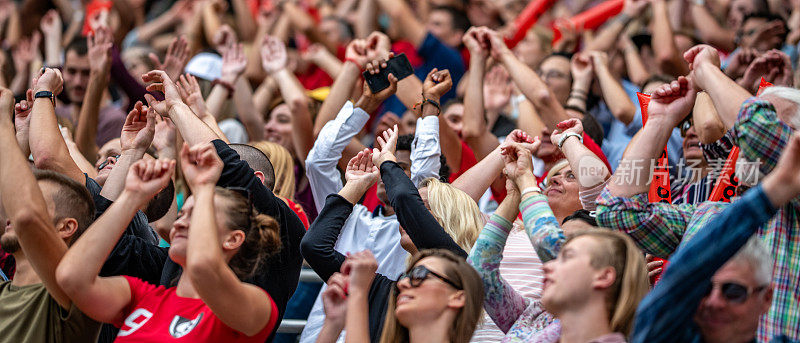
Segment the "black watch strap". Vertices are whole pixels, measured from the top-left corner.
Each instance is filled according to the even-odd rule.
[[[48,91],[40,91],[36,93],[35,92],[34,99],[39,98],[46,98],[50,99],[54,107],[55,107],[56,103],[55,100],[55,96],[52,92]]]

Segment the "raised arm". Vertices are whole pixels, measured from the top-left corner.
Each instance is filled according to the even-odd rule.
[[[632,140],[619,165],[608,185],[608,189],[615,197],[628,197],[647,192],[651,178],[651,161],[655,160],[662,152],[673,129],[687,116],[694,106],[696,94],[694,87],[689,79],[680,76],[676,81],[662,86],[653,92],[647,109],[648,119],[645,125],[636,138]],[[634,179],[628,175],[638,175]]]
[[[43,16],[40,24],[40,28],[43,34],[44,38],[45,65],[53,67],[62,65],[62,43],[62,24],[60,16],[56,10],[50,10]]]
[[[630,22],[640,16],[649,3],[647,0],[625,0],[623,7],[622,12],[610,20],[601,28],[590,42],[584,48],[585,51],[601,51],[608,52],[615,46],[619,36]]]
[[[340,270],[345,257],[334,249],[337,239],[353,208],[368,190],[379,178],[378,169],[373,164],[369,150],[365,149],[350,160],[345,171],[346,184],[338,193],[327,196],[325,204],[317,218],[311,226],[301,242],[301,252],[308,263],[322,279],[327,281],[329,277]]]
[[[223,72],[226,80],[232,80],[234,88],[233,94],[233,101],[239,118],[245,126],[248,137],[250,141],[259,141],[263,140],[264,117],[256,109],[252,90],[248,81],[242,76],[246,67],[247,61],[242,44],[232,44],[223,50]],[[212,122],[212,117],[204,116],[204,121],[211,127],[218,127],[216,119]]]
[[[120,137],[121,153],[101,190],[100,195],[111,201],[116,200],[123,190],[125,186],[125,181],[129,168],[137,161],[143,158],[146,151],[151,145],[155,133],[156,117],[157,115],[154,110],[144,108],[140,102],[137,102],[134,108],[127,116]]]
[[[215,134],[218,138],[228,143],[230,142],[219,127],[216,118],[210,113],[202,96],[202,93],[199,84],[194,76],[187,73],[185,76],[181,75],[176,85],[177,88],[183,102],[187,104],[193,113],[201,119]]]
[[[424,25],[417,17],[405,0],[376,0],[382,11],[386,13],[391,19],[392,25],[399,29],[402,37],[409,40],[415,47],[419,47],[424,40],[427,33]]]
[[[476,269],[483,282],[485,295],[484,302],[484,307],[497,326],[505,333],[511,328],[528,306],[528,301],[512,287],[500,274],[500,263],[502,259],[502,254],[509,234],[512,228],[512,223],[517,216],[520,199],[519,191],[513,181],[507,181],[507,195],[495,212],[487,222],[475,243],[467,259],[468,263]]]
[[[111,63],[111,56],[110,51],[113,45],[113,37],[109,28],[102,26],[96,29],[94,35],[87,36],[88,56],[90,63],[90,76],[87,88],[79,114],[75,136],[76,143],[86,158],[92,160],[96,158],[98,148],[96,142],[100,109],[102,100],[109,83],[109,75]]]
[[[653,16],[653,25],[652,46],[658,66],[661,72],[675,77],[689,74],[688,66],[685,62],[682,57],[681,51],[679,51],[675,42],[673,30],[669,21],[669,11],[667,1],[663,0],[652,0]]]
[[[348,290],[347,311],[345,320],[347,333],[346,338],[346,343],[358,343],[370,341],[369,328],[369,298],[371,286],[378,266],[377,260],[369,250],[365,250],[353,254],[349,256],[342,268],[342,272],[348,279]]]
[[[297,79],[287,68],[288,59],[285,44],[275,37],[266,36],[262,44],[261,49],[262,65],[264,69],[276,82],[284,100],[294,115],[292,119],[292,136],[295,152],[295,156],[301,161],[305,160],[314,143],[313,137],[307,133],[313,131],[313,124],[308,107],[309,101],[302,87]]]
[[[583,144],[583,127],[580,120],[574,118],[558,124],[556,129],[551,135],[551,141],[560,145],[560,149],[567,159],[573,171],[581,170],[581,165],[585,168],[591,166],[599,170],[592,170],[592,173],[576,173],[582,191],[592,188],[602,183],[611,176],[610,170],[606,167],[604,162]]]
[[[704,2],[692,2],[689,6],[689,15],[700,39],[702,41],[727,51],[733,51],[736,47],[735,39],[736,33],[732,30],[724,27],[719,24],[715,18],[706,7]]]
[[[430,177],[438,178],[441,164],[440,123],[439,99],[452,87],[452,80],[448,70],[439,71],[435,68],[427,75],[423,88],[423,97],[428,100],[421,105],[421,118],[417,119],[417,124],[411,152],[411,180],[415,186],[419,185],[422,181]],[[455,163],[455,170],[458,170],[460,163],[461,146],[460,141],[456,140],[446,143],[457,145],[459,157],[454,163],[447,159],[451,169]]]
[[[41,190],[37,181],[27,166],[27,158],[22,154],[16,141],[12,119],[14,103],[13,93],[8,89],[0,87],[0,196],[5,212],[18,239],[22,251],[51,296],[55,299],[62,308],[69,309],[71,302],[69,298],[56,282],[55,273],[57,265],[68,248],[63,240],[58,236]],[[73,219],[66,228],[76,229],[77,224]],[[54,78],[55,74],[49,68],[47,77]],[[37,104],[45,101],[49,103],[49,99],[36,99]]]
[[[536,110],[541,116],[547,127],[554,127],[557,123],[569,118],[558,100],[543,80],[539,77],[535,71],[531,69],[524,63],[517,58],[510,49],[506,46],[498,32],[490,31],[488,35],[490,39],[492,57],[503,64],[520,90],[533,104]]]
[[[726,129],[727,130],[731,129],[737,120],[739,110],[743,102],[752,95],[733,80],[727,77],[719,68],[720,64],[718,51],[708,45],[698,45],[686,52],[684,56],[692,71],[691,76],[695,85],[700,89],[706,91],[711,98]]]
[[[337,113],[348,100],[361,76],[361,70],[369,61],[366,50],[366,40],[357,39],[350,42],[347,47],[345,53],[346,59],[342,67],[342,71],[335,78],[329,94],[323,102],[317,115],[313,129],[314,137],[318,137],[322,129],[327,123],[335,118]]]
[[[270,321],[270,317],[279,315],[272,312],[271,300],[265,292],[257,286],[242,282],[228,265],[218,231],[214,198],[216,185],[223,170],[223,163],[210,141],[191,147],[184,145],[181,152],[182,167],[187,182],[195,198],[195,203],[190,222],[191,231],[189,235],[186,251],[186,264],[185,273],[202,300],[222,322],[233,329],[249,336],[257,335]],[[235,241],[226,240],[225,244],[234,247],[243,242],[245,233],[240,230],[233,230],[232,234],[238,236]],[[257,227],[251,230],[268,230],[270,229]],[[250,234],[266,235],[266,232]]]
[[[464,97],[464,107],[462,136],[465,141],[475,152],[478,160],[485,158],[499,145],[499,141],[492,135],[488,126],[484,102],[484,83],[485,65],[491,48],[488,29],[484,27],[474,27],[469,29],[463,38],[464,45],[470,50],[470,60],[469,73],[467,79],[466,93]],[[446,157],[451,169],[456,170],[460,167],[461,151],[461,144],[457,141],[450,141],[447,145],[443,145]],[[451,162],[451,157],[458,158]]]
[[[585,112],[588,111],[587,106],[588,96],[591,92],[591,87],[594,76],[594,68],[590,53],[580,52],[573,56],[570,62],[570,68],[572,76],[572,87],[566,105],[580,109]]]
[[[119,197],[86,231],[72,246],[60,263],[56,272],[58,283],[81,310],[95,320],[106,323],[121,322],[124,318],[124,311],[131,299],[131,291],[127,281],[122,276],[106,277],[98,276],[101,268],[127,226],[139,208],[166,186],[174,169],[175,162],[171,160],[141,160],[132,166],[126,178],[125,189]]]
[[[29,146],[34,159],[34,163],[37,168],[59,172],[80,183],[86,182],[84,175],[70,156],[68,148],[61,135],[52,102],[45,98],[39,98],[34,101],[30,116]],[[35,79],[34,94],[44,90],[57,94],[62,90],[63,79],[59,70],[47,68],[42,75]]]
[[[24,156],[28,157],[31,153],[29,142],[31,113],[33,102],[33,92],[30,88],[26,93],[26,100],[23,100],[16,104],[14,110],[14,123],[16,130],[16,136],[18,144]]]
[[[398,220],[418,249],[446,249],[460,256],[466,257],[467,253],[455,243],[426,208],[416,188],[404,171],[396,162],[394,153],[398,136],[396,124],[393,129],[387,130],[382,137],[378,137],[378,141],[381,147],[373,149],[372,158],[374,164],[380,166],[381,178],[385,185],[388,198],[391,205],[397,214]]]
[[[621,47],[625,61],[628,78],[631,82],[637,85],[641,85],[649,79],[651,75],[644,63],[637,47],[628,35],[620,35],[620,41]]]
[[[591,58],[597,80],[598,80],[603,97],[603,99],[614,117],[627,126],[633,120],[636,113],[636,108],[617,78],[610,72],[607,54],[603,52],[595,52],[590,53]]]
[[[344,330],[347,310],[347,295],[346,291],[349,278],[338,272],[332,275],[327,281],[327,287],[321,294],[325,318],[323,326],[317,338],[316,343],[335,343],[338,339],[343,328]]]

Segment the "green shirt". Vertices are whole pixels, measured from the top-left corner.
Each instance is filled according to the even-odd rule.
[[[96,342],[101,325],[84,314],[73,304],[68,311],[64,309],[51,297],[42,283],[17,287],[8,282],[1,282],[0,287],[0,343],[35,342]]]

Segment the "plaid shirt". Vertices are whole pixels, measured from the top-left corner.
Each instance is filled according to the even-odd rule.
[[[684,240],[688,240],[709,222],[730,205],[729,203],[709,202],[676,205],[648,202],[647,192],[629,198],[615,197],[605,188],[598,199],[597,224],[625,232],[645,251],[662,258],[668,258]],[[793,340],[800,340],[800,230],[800,199],[796,198],[781,208],[769,222],[758,229],[757,233],[771,250],[775,261],[773,273],[773,302],[767,315],[762,316],[757,337],[760,342],[769,342],[773,337],[784,335]],[[750,161],[760,161],[759,170],[767,175],[775,166],[784,147],[790,139],[793,129],[779,120],[773,106],[768,102],[752,97],[743,104],[733,131],[742,155]]]

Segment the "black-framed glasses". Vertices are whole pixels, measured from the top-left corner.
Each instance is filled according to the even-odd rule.
[[[751,294],[759,292],[767,288],[765,286],[761,286],[752,288],[733,282],[726,282],[722,283],[711,283],[708,288],[705,295],[707,296],[711,294],[714,289],[719,289],[723,297],[729,302],[737,304],[743,303],[748,299]]]
[[[439,274],[428,269],[424,265],[419,265],[414,267],[406,273],[402,274],[398,280],[398,283],[405,278],[409,278],[409,282],[411,287],[415,288],[420,286],[422,282],[428,278],[431,275],[441,280],[454,288],[458,290],[463,290],[463,288],[447,278]]]
[[[99,171],[105,168],[109,163],[109,159],[107,158],[98,166],[97,170]],[[114,156],[113,157],[115,161],[119,159],[121,155],[118,154]]]

